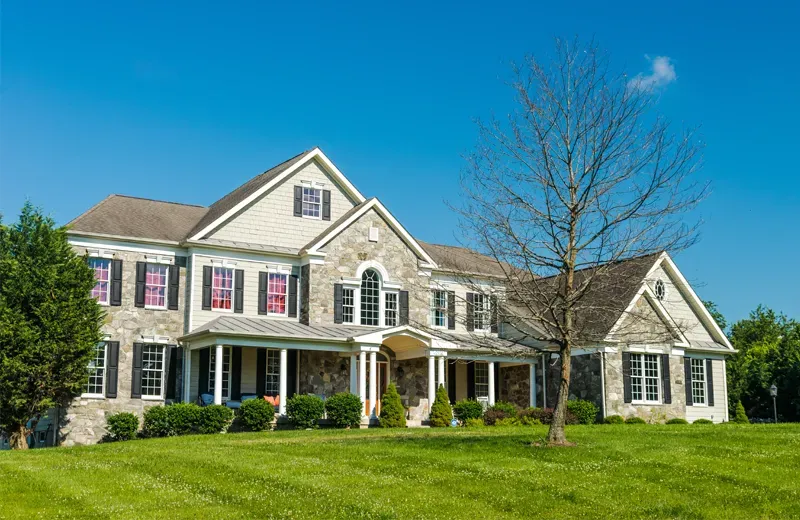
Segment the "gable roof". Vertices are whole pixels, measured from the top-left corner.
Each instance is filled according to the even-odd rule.
[[[512,267],[509,265],[504,266],[495,259],[464,247],[434,244],[419,241],[420,245],[426,250],[435,261],[440,269],[462,273],[479,274],[497,276],[504,276],[508,274],[512,271]]]
[[[80,215],[67,224],[71,231],[75,232],[176,242],[180,242],[206,213],[207,207],[163,201],[113,194],[104,199],[86,212]]]

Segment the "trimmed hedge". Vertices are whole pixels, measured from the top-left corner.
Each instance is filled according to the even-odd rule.
[[[334,395],[325,401],[325,409],[328,419],[333,423],[334,427],[341,428],[355,427],[360,425],[362,417],[364,406],[359,396],[348,392],[343,392]]]
[[[193,403],[177,403],[164,407],[167,411],[167,420],[171,431],[169,435],[185,435],[190,434],[199,429],[199,425],[202,421],[201,416],[203,408]]]
[[[692,424],[702,424],[707,425],[714,424],[713,421],[710,420],[705,418],[698,418],[700,419],[696,419]]]
[[[225,433],[232,422],[234,417],[233,410],[223,405],[211,405],[200,408],[200,413],[199,420],[195,429],[197,433],[204,434]]]
[[[567,410],[576,416],[580,424],[594,424],[597,418],[600,409],[591,401],[583,400],[577,399],[579,400],[569,400],[567,403]]]
[[[154,406],[147,409],[143,414],[142,429],[143,436],[148,437],[164,437],[176,435],[173,430],[170,424],[168,406]]]
[[[380,417],[380,426],[384,428],[406,428],[406,423],[405,408],[404,408],[399,394],[394,383],[391,383],[382,397]]]
[[[139,419],[135,414],[127,412],[121,412],[112,415],[107,418],[108,441],[122,441],[131,440],[136,437],[139,426]]]
[[[325,403],[319,396],[302,394],[297,394],[287,400],[286,405],[286,412],[289,419],[296,428],[301,429],[318,428],[318,420],[322,418],[325,410]]]
[[[251,431],[263,431],[271,429],[275,416],[275,412],[274,405],[263,399],[249,399],[242,402],[239,411],[241,422],[245,428]]]
[[[431,408],[430,421],[430,427],[445,427],[449,426],[453,416],[447,392],[443,385],[439,385],[436,394],[435,400]]]
[[[606,424],[624,424],[625,422],[625,418],[619,415],[612,415],[605,417],[603,422]]]
[[[625,424],[646,424],[645,420],[641,418],[636,416],[633,416],[626,419],[625,420]]]
[[[197,433],[202,434],[220,433],[226,431],[233,419],[233,411],[225,406],[221,405],[213,405],[201,407],[193,403],[180,403],[166,406],[155,406],[148,409],[144,414],[142,434],[146,437],[163,437],[193,434]]]
[[[689,424],[687,420],[682,418],[677,417],[669,419],[665,423],[665,424],[670,425],[685,425]]]
[[[480,419],[484,412],[482,404],[473,399],[464,399],[457,402],[453,406],[453,414],[460,422],[465,423],[471,419]]]

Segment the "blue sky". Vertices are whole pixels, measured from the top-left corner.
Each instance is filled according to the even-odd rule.
[[[319,145],[366,196],[378,196],[415,236],[432,242],[455,243],[456,219],[441,201],[456,199],[458,174],[477,135],[471,118],[506,113],[512,99],[505,84],[510,60],[551,51],[553,36],[594,38],[611,53],[615,65],[634,74],[652,71],[645,55],[669,57],[677,78],[662,87],[658,109],[677,125],[700,125],[707,145],[702,176],[712,182],[713,193],[700,209],[704,222],[701,243],[677,256],[677,262],[702,298],[714,300],[729,319],[740,319],[760,303],[800,318],[800,283],[794,273],[800,251],[797,229],[800,212],[800,172],[793,152],[798,149],[800,109],[800,37],[796,29],[800,11],[797,2],[710,6],[703,2],[615,2],[613,9],[596,2],[572,2],[567,9],[555,2],[404,4],[402,9],[368,4],[291,5],[237,2],[235,9],[204,2],[28,2],[9,0],[2,3],[0,71],[0,211],[11,221],[27,197],[64,224],[111,192],[207,205],[252,176],[301,151]]]

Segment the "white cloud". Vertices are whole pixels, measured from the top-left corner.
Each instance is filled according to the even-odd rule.
[[[639,74],[630,80],[628,84],[630,88],[646,91],[652,91],[656,89],[661,88],[676,80],[676,75],[675,68],[668,56],[658,56],[653,59],[646,55],[645,57],[651,62],[652,70],[651,74]]]

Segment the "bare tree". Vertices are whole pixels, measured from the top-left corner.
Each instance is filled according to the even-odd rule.
[[[667,121],[651,113],[657,94],[643,83],[610,71],[608,58],[595,43],[583,44],[577,41],[556,40],[554,59],[545,63],[531,56],[512,68],[516,108],[508,117],[479,123],[479,141],[462,176],[463,204],[458,207],[464,244],[495,259],[503,268],[503,315],[497,318],[515,325],[532,341],[558,348],[561,364],[557,400],[547,440],[552,446],[566,443],[564,427],[570,380],[570,357],[574,347],[596,345],[605,338],[596,336],[597,324],[620,314],[627,302],[616,290],[632,264],[624,260],[685,248],[696,240],[698,222],[689,224],[687,215],[706,194],[707,186],[691,179],[699,166],[701,145],[692,128],[673,135]],[[636,334],[643,329],[632,320]]]

